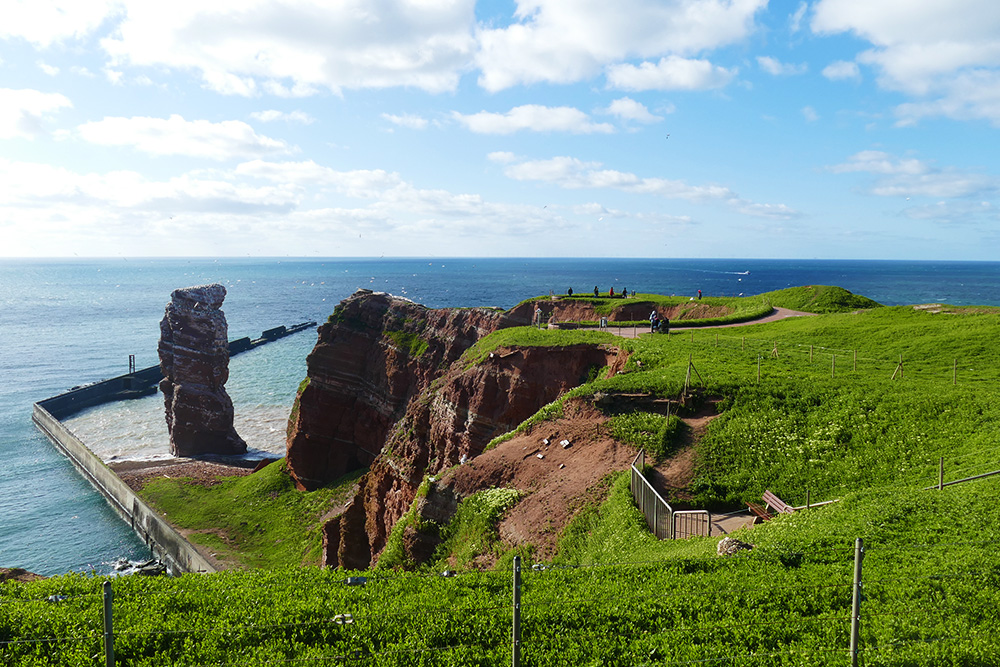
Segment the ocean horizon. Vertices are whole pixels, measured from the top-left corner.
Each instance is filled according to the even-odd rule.
[[[0,451],[4,463],[0,480],[0,567],[22,567],[46,576],[74,571],[106,573],[116,559],[148,556],[147,548],[31,422],[31,404],[76,386],[123,374],[132,353],[139,368],[155,365],[160,321],[173,289],[218,281],[229,291],[224,306],[231,338],[254,336],[271,327],[326,319],[340,301],[360,288],[390,292],[430,307],[493,306],[508,309],[526,298],[542,294],[615,289],[659,294],[748,296],[799,285],[836,285],[889,306],[931,303],[1000,306],[1000,262],[860,260],[503,258],[279,258],[0,259]],[[233,358],[227,390],[236,404],[237,429],[255,451],[282,455],[285,422],[297,387],[305,372],[305,357],[315,344],[315,333],[303,332]],[[161,458],[166,456],[160,396],[90,410],[69,420],[71,428],[105,458]]]

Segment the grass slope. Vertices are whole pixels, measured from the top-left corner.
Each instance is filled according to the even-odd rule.
[[[283,459],[249,476],[222,478],[218,484],[207,488],[187,483],[185,479],[156,479],[145,486],[140,495],[179,528],[191,531],[188,536],[191,541],[210,548],[223,559],[236,562],[245,567],[273,567],[281,565],[315,565],[320,562],[321,550],[320,517],[333,505],[344,501],[356,480],[364,471],[355,472],[323,488],[310,492],[296,492]]]

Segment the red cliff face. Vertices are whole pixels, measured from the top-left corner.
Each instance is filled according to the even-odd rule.
[[[591,372],[623,362],[625,355],[615,348],[581,345],[566,347],[535,347],[498,350],[483,362],[469,369],[453,368],[434,387],[412,401],[406,413],[391,433],[386,449],[365,476],[356,497],[344,514],[325,525],[324,564],[355,569],[369,567],[382,551],[395,522],[406,513],[425,474],[437,474],[454,465],[478,456],[491,439],[512,429],[566,391],[586,381]],[[420,511],[446,515],[432,517],[444,525],[457,505],[457,497],[446,489],[437,489],[434,501]],[[434,545],[415,539],[405,540],[409,558],[418,561],[431,555]],[[450,501],[438,508],[442,497]]]
[[[328,322],[320,327],[317,345],[307,359],[308,383],[297,398],[297,410],[290,419],[287,452],[288,466],[299,489],[314,489],[353,470],[374,464],[395,424],[404,416],[408,406],[470,346],[495,329],[521,323],[491,309],[432,309],[386,294],[362,290],[339,304]]]

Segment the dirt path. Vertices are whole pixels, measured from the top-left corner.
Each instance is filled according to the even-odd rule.
[[[649,478],[655,489],[677,509],[686,509],[685,501],[690,501],[691,497],[687,490],[695,475],[695,447],[707,432],[708,424],[721,414],[718,410],[718,398],[708,401],[695,415],[681,419],[687,426],[681,446],[674,456],[656,465],[651,472]],[[743,510],[735,513],[721,514],[710,514],[710,536],[725,535],[740,528],[751,525],[753,517]]]
[[[804,316],[813,316],[817,314],[781,308],[773,308],[771,313],[763,317],[748,321],[735,323],[694,327],[679,327],[672,330],[673,332],[702,329],[726,328],[772,322],[786,318]],[[650,333],[648,326],[617,326],[615,322],[610,322],[605,330],[616,335],[626,338],[636,338],[643,334]],[[587,327],[588,330],[599,330],[599,327]]]

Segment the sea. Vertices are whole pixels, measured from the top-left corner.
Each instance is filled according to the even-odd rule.
[[[119,258],[111,259],[0,259],[0,567],[19,567],[44,575],[78,572],[106,574],[120,558],[142,560],[149,550],[31,422],[32,403],[75,387],[126,373],[130,354],[139,368],[156,365],[159,324],[172,289],[221,282],[229,292],[223,305],[231,338],[258,336],[264,329],[307,321],[323,322],[340,301],[361,288],[389,292],[431,307],[486,306],[509,308],[526,298],[551,293],[621,290],[678,295],[750,295],[799,285],[837,285],[887,305],[933,303],[1000,306],[1000,262],[715,259],[461,258],[300,259],[296,258],[155,259]],[[236,427],[256,457],[283,454],[286,421],[298,385],[306,373],[306,357],[316,342],[316,332],[310,329],[231,358],[228,388],[236,410]],[[105,460],[167,458],[167,437],[161,396],[91,408],[67,421],[68,426]]]

